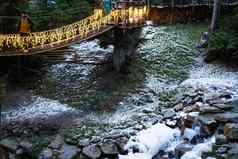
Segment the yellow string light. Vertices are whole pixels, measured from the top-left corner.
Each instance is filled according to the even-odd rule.
[[[98,31],[102,28],[106,26],[111,23],[118,25],[119,19],[129,21],[130,24],[137,23],[139,19],[144,19],[147,11],[146,7],[131,7],[128,9],[118,10],[114,10],[109,14],[103,17],[103,13],[102,9],[98,9],[94,11],[94,14],[78,22],[58,28],[51,30],[39,32],[30,33],[29,35],[25,36],[21,36],[18,34],[0,34],[0,50],[24,50],[38,48],[38,47],[42,48],[46,45],[51,45],[58,44],[63,42],[67,42],[68,40],[72,40],[77,37],[80,36],[81,39],[86,38],[90,34]]]

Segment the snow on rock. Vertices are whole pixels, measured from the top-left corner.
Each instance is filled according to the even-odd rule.
[[[182,159],[203,159],[201,158],[202,152],[208,152],[212,151],[212,145],[215,141],[215,137],[211,137],[213,138],[208,139],[206,142],[198,144],[195,146],[194,147],[191,151],[185,153],[181,158]]]
[[[140,131],[136,136],[130,139],[125,147],[125,149],[129,151],[128,155],[119,155],[119,159],[150,159],[155,155],[157,154],[159,150],[164,149],[166,149],[173,140],[175,140],[176,136],[180,133],[177,129],[172,129],[163,124],[158,123],[158,124],[152,126],[151,128]],[[139,151],[133,154],[133,149]]]
[[[186,128],[184,132],[183,138],[188,138],[186,139],[192,140],[194,136],[198,134],[199,133],[199,129],[201,128],[197,127],[194,129],[192,129]]]

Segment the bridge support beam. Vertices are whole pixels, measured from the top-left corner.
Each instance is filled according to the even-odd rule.
[[[126,67],[129,63],[132,56],[135,51],[136,47],[137,46],[140,34],[140,30],[139,32],[138,29],[132,30],[125,30],[117,28],[114,31],[114,43],[113,62],[113,68],[118,72],[122,72],[126,71]]]

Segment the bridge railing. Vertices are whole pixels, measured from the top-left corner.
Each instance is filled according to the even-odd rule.
[[[4,52],[5,50],[9,51],[19,50],[27,53],[29,49],[42,49],[46,46],[52,45],[53,48],[55,44],[67,43],[69,41],[78,40],[79,38],[83,39],[88,37],[90,35],[95,34],[102,29],[107,27],[111,24],[121,26],[136,24],[142,24],[145,19],[147,12],[147,7],[131,7],[127,9],[118,9],[114,10],[109,14],[103,17],[103,13],[101,9],[96,10],[94,14],[78,22],[68,25],[55,29],[46,31],[30,33],[30,34],[26,36],[22,36],[19,34],[3,34],[5,35],[0,34],[0,51]]]

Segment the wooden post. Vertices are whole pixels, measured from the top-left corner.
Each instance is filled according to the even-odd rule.
[[[212,32],[216,32],[215,31],[218,27],[218,21],[220,14],[221,1],[219,0],[214,0],[213,14],[211,23],[210,27],[210,31]]]

